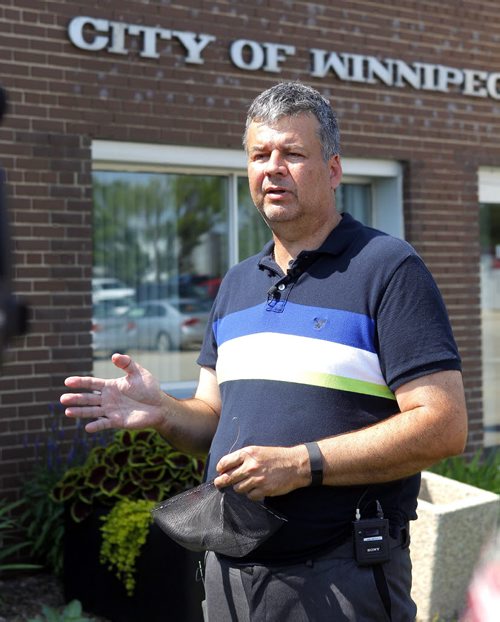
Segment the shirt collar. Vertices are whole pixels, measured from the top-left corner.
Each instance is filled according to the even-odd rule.
[[[357,236],[361,224],[349,214],[345,212],[341,214],[341,220],[337,226],[333,229],[319,248],[311,250],[305,250],[300,252],[298,257],[305,258],[309,256],[323,254],[329,254],[333,256],[341,255],[348,247],[352,241]],[[269,241],[258,256],[258,264],[260,268],[271,269],[276,272],[276,264],[273,258],[274,242]]]
[[[358,235],[361,223],[356,220],[349,214],[345,212],[341,214],[341,220],[337,226],[333,229],[319,248],[315,250],[305,252],[316,253],[325,253],[333,255],[341,255],[348,247],[354,238]]]

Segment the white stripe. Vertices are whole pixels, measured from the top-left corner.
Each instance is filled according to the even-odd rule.
[[[288,381],[299,381],[309,373],[324,373],[386,386],[376,354],[350,346],[313,338],[268,332],[243,336],[224,342],[218,349],[217,376],[219,383],[231,380],[246,379],[270,379]]]

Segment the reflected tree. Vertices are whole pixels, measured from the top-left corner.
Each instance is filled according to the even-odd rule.
[[[149,261],[147,254],[141,246],[137,234],[134,219],[137,202],[137,195],[126,181],[116,180],[109,184],[97,177],[94,181],[94,210],[93,214],[94,246],[94,266],[105,276],[112,276],[118,278],[131,287],[135,285],[136,279],[142,277],[147,269]]]
[[[215,253],[210,238],[217,238],[216,254],[220,256],[227,245],[226,215],[227,211],[226,189],[227,183],[225,177],[144,173],[120,173],[99,171],[94,173],[94,265],[97,271],[107,276],[114,276],[130,286],[136,287],[145,280],[152,281],[175,279],[180,275],[197,272],[193,252],[202,244],[207,244],[207,256]],[[217,277],[227,268],[227,260],[217,257],[215,262],[219,268]],[[208,263],[215,264],[212,255]]]

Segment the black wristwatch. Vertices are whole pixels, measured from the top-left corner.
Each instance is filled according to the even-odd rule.
[[[311,471],[311,486],[321,486],[323,482],[323,458],[317,442],[309,442],[304,444],[307,449],[309,456]]]

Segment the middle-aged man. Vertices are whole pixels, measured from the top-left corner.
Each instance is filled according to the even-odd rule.
[[[125,355],[114,354],[112,360],[127,375],[114,380],[74,377],[65,380],[68,388],[94,391],[62,395],[67,416],[94,418],[85,428],[90,432],[111,428],[152,427],[178,448],[197,453],[209,450],[206,476],[219,487],[233,486],[235,491],[256,501],[264,498],[267,506],[288,518],[284,526],[245,558],[235,559],[209,552],[206,559],[205,588],[209,622],[235,621],[414,620],[416,607],[410,597],[411,579],[408,522],[415,519],[421,470],[444,457],[462,452],[468,428],[459,357],[441,296],[422,260],[407,243],[369,228],[336,210],[334,192],[342,178],[337,121],[329,103],[316,91],[299,83],[280,83],[258,96],[249,109],[245,134],[250,189],[254,203],[271,230],[273,239],[262,252],[229,270],[219,290],[199,359],[200,376],[195,398],[180,401],[162,392],[151,374]],[[361,532],[360,551],[352,543]],[[384,535],[383,521],[388,520],[389,536]]]

